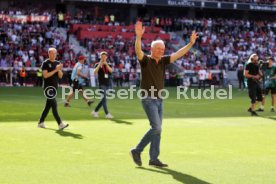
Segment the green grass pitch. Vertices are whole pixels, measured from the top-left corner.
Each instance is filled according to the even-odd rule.
[[[149,127],[149,123],[138,99],[130,100],[121,100],[117,99],[108,101],[109,110],[116,119],[108,120],[103,118],[95,119],[90,114],[95,104],[90,108],[80,99],[71,101],[72,108],[65,108],[60,97],[58,97],[59,107],[59,112],[63,120],[71,124],[65,131],[57,131],[57,125],[50,111],[45,123],[49,129],[38,129],[36,126],[45,102],[42,89],[38,88],[0,88],[0,184],[7,184],[141,184],[205,184],[209,183],[218,184],[271,184],[276,183],[276,113],[269,112],[270,102],[268,97],[265,111],[258,117],[251,117],[247,111],[250,102],[245,91],[233,90],[233,100],[176,100],[176,88],[169,88],[170,98],[164,101],[163,127],[160,159],[164,162],[169,164],[169,168],[159,169],[148,166],[148,147],[142,154],[143,167],[136,167],[129,156],[129,150],[135,146]],[[102,109],[99,116],[104,117]]]

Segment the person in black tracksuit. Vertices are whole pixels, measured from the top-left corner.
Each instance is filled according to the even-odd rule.
[[[55,48],[49,48],[48,53],[49,58],[44,61],[41,68],[42,68],[43,77],[44,81],[44,94],[47,99],[46,102],[44,109],[42,113],[38,124],[38,128],[46,128],[44,121],[47,116],[50,109],[52,108],[52,112],[58,124],[59,129],[61,130],[69,126],[67,125],[69,124],[64,124],[61,119],[58,113],[57,107],[57,103],[55,98],[57,93],[58,83],[59,78],[62,78],[63,74],[61,69],[63,65],[60,62],[56,61],[56,57],[57,51]]]
[[[239,89],[243,89],[241,88],[245,89],[244,73],[244,70],[243,65],[239,65],[237,72],[237,74],[239,85]]]
[[[260,79],[262,75],[258,63],[258,55],[256,54],[252,54],[254,55],[251,55],[249,63],[246,66],[244,73],[244,75],[247,79],[249,96],[251,100],[251,108],[248,109],[252,116],[256,116],[258,115],[255,111],[256,103],[257,101],[261,102],[263,97],[262,96],[262,91],[259,83],[259,79]]]

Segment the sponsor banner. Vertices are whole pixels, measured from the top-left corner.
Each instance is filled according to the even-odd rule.
[[[50,16],[37,16],[33,15],[29,16],[25,15],[10,15],[0,14],[0,20],[7,22],[17,22],[21,23],[32,22],[46,22],[46,23],[50,21]]]
[[[205,1],[185,0],[64,0],[67,1],[72,1],[93,2],[98,3],[129,4],[141,4],[145,5],[166,6],[172,6],[185,7],[206,8],[219,9],[240,10],[267,11],[276,11],[276,4],[272,5],[263,5],[246,3],[228,2],[221,2]]]

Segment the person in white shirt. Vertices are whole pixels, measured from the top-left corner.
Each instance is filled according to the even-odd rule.
[[[206,69],[205,71],[204,67],[200,67],[202,68],[198,71],[199,84],[198,88],[201,88],[203,84],[203,86],[204,90],[205,89],[205,85],[206,73]]]
[[[190,86],[190,78],[186,75],[184,75],[183,80],[183,85],[185,88],[189,88]]]

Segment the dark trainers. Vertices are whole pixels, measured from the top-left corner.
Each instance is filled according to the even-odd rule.
[[[270,112],[271,110],[271,112],[275,112],[274,108],[271,108]]]
[[[258,116],[258,114],[254,111],[252,111],[251,114],[253,116]]]
[[[248,112],[252,112],[251,106],[248,110]]]
[[[260,108],[256,111],[260,112],[264,112],[264,109]]]
[[[141,153],[134,149],[133,148],[130,152],[131,157],[132,157],[135,164],[139,166],[142,166],[141,157],[140,158]]]
[[[87,105],[88,103],[89,108],[93,102],[94,104],[94,101],[88,100]]]
[[[160,167],[168,167],[168,165],[163,163],[159,160],[158,159],[154,161],[149,161],[149,165],[151,166]]]
[[[69,103],[67,102],[65,102],[64,105],[64,107],[71,107]]]

